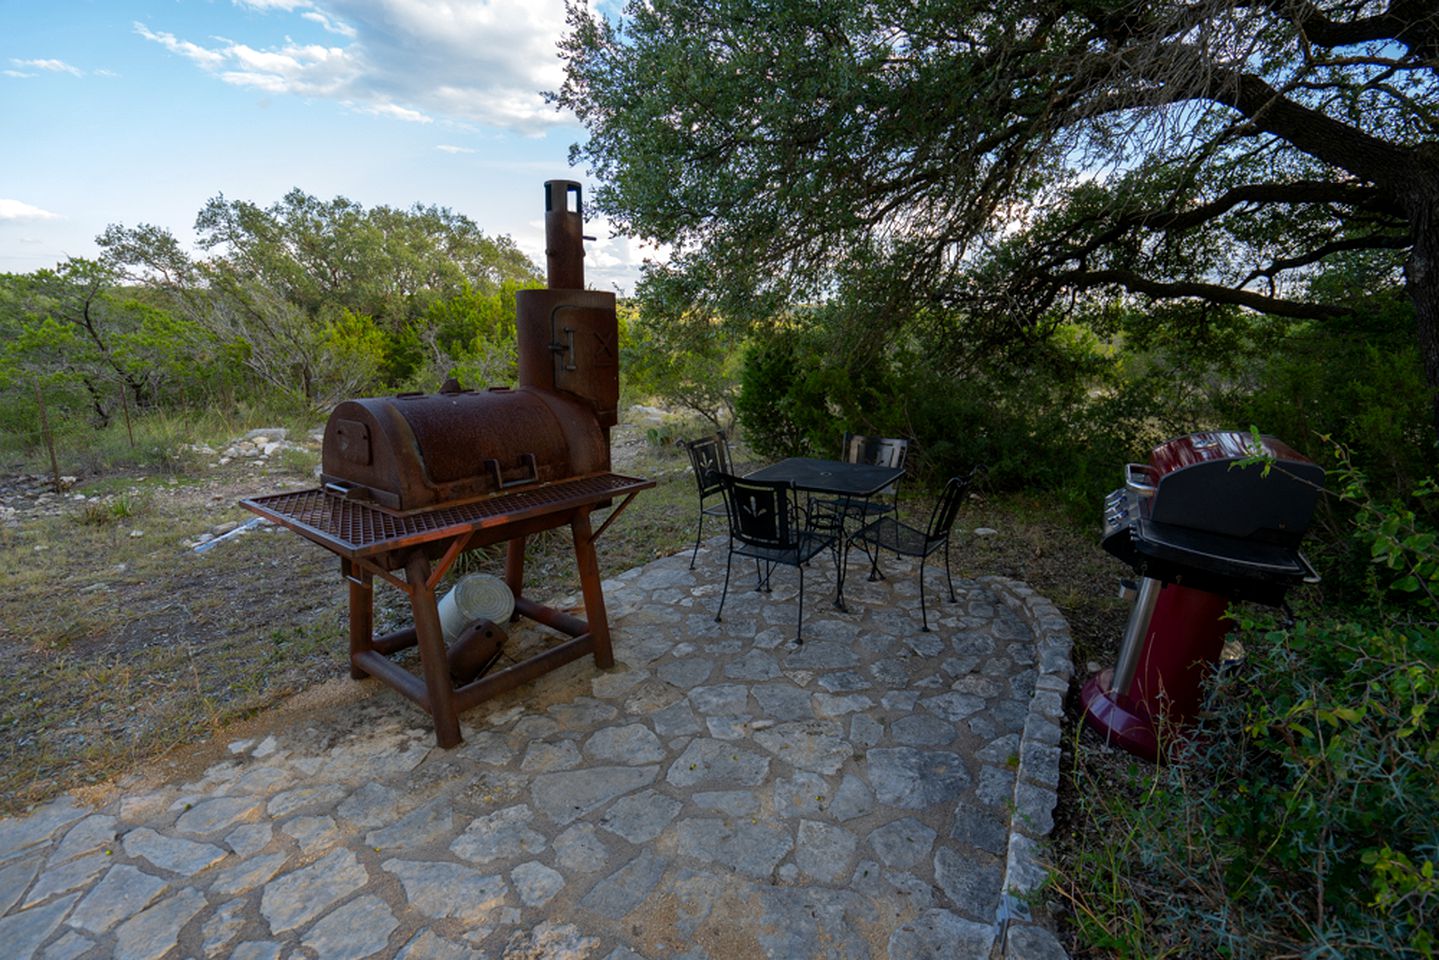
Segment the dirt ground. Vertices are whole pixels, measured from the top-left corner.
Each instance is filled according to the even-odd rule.
[[[6,572],[0,612],[0,811],[14,811],[71,786],[102,781],[178,746],[193,742],[326,680],[346,676],[345,593],[334,556],[288,531],[264,524],[230,532],[256,518],[237,504],[240,498],[314,486],[320,446],[314,434],[284,442],[268,437],[269,454],[238,439],[228,450],[194,450],[185,469],[168,475],[129,473],[63,478],[63,491],[55,493],[49,476],[0,475],[0,565]],[[613,440],[615,469],[660,479],[600,543],[602,573],[611,574],[683,546],[689,534],[691,488],[677,483],[688,464],[680,451],[649,448],[639,427],[621,427]],[[578,586],[568,541],[555,533],[532,538],[526,573],[538,599],[571,592]],[[409,617],[402,593],[381,584],[376,591],[377,629],[393,629]],[[496,549],[464,557],[459,571],[501,568],[502,552]]]

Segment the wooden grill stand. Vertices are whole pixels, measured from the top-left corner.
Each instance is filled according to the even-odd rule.
[[[242,506],[338,554],[349,591],[351,677],[375,676],[431,715],[439,747],[450,748],[461,743],[458,714],[491,697],[516,687],[591,652],[599,668],[609,668],[614,661],[594,542],[642,489],[654,486],[654,481],[600,473],[473,501],[401,514],[316,489],[241,500]],[[515,617],[523,615],[572,638],[501,670],[455,688],[450,679],[435,587],[463,552],[507,540],[505,579],[515,598]],[[525,539],[530,535],[568,524],[571,530],[587,619],[583,620],[523,596]],[[376,638],[373,633],[373,581],[378,576],[409,596],[414,625]],[[409,646],[419,646],[421,677],[389,659]],[[597,530],[592,530],[589,513],[617,497],[624,497]]]

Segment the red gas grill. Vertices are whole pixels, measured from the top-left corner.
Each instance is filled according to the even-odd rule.
[[[567,180],[545,183],[548,289],[521,291],[517,296],[519,387],[471,391],[450,380],[438,393],[346,400],[333,410],[323,438],[322,488],[243,500],[241,504],[336,553],[349,586],[351,676],[374,675],[431,714],[440,747],[459,744],[458,712],[591,652],[599,668],[614,664],[594,542],[636,495],[655,482],[610,473],[609,429],[617,422],[618,380],[617,324],[613,294],[584,290],[580,186]],[[507,540],[506,581],[515,598],[515,612],[568,635],[570,639],[493,674],[456,685],[451,675],[434,593],[441,578],[464,551]],[[567,524],[571,530],[585,608],[585,621],[523,596],[525,537]],[[373,636],[373,578],[398,586],[410,599],[414,626],[383,636]],[[389,659],[409,646],[419,646],[421,677]],[[598,530],[591,530],[589,514],[621,498]]]
[[[1152,450],[1148,464],[1127,464],[1124,485],[1105,499],[1103,548],[1133,567],[1139,581],[1127,587],[1133,603],[1116,666],[1089,678],[1080,694],[1088,725],[1131,753],[1154,760],[1162,730],[1180,726],[1198,711],[1204,678],[1219,658],[1230,623],[1222,618],[1231,599],[1281,606],[1290,587],[1319,580],[1299,549],[1323,485],[1323,469],[1273,437],[1254,438],[1238,431],[1196,433],[1168,441]],[[1267,473],[1258,465],[1240,467],[1237,463],[1258,453],[1273,461]]]

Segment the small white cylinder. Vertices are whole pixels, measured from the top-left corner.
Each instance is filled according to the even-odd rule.
[[[503,580],[492,575],[475,573],[464,576],[439,602],[438,611],[446,643],[452,643],[463,629],[474,620],[485,618],[503,627],[509,620],[514,610],[514,596]]]

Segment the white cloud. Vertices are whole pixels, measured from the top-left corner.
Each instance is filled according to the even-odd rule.
[[[11,58],[10,62],[17,67],[53,72],[62,72],[78,77],[84,77],[84,71],[59,59],[31,59]]]
[[[4,69],[0,74],[8,77],[17,78],[35,78],[37,74],[11,69]]]
[[[238,5],[276,20],[276,43],[253,46],[215,38],[198,44],[136,22],[134,32],[185,58],[225,82],[278,93],[331,98],[353,109],[413,122],[469,122],[538,134],[567,120],[543,101],[540,91],[556,89],[564,80],[556,46],[564,23],[564,0],[470,0],[460,3],[423,0],[233,0]],[[339,46],[295,43],[284,34],[296,28],[301,19],[347,41]]]
[[[225,61],[225,56],[186,41],[181,41],[172,34],[163,32],[153,32],[141,23],[135,22],[133,26],[134,31],[143,38],[160,44],[170,51],[190,59],[202,67],[209,69],[220,67]]]
[[[333,20],[319,10],[310,10],[301,14],[302,19],[317,23],[326,31],[332,33],[352,39],[357,38],[358,30],[341,21]]]
[[[0,198],[0,221],[19,221],[52,220],[63,219],[60,215],[17,200],[6,198]]]
[[[312,6],[311,0],[234,0],[234,5],[263,12],[274,10],[291,12],[297,9],[306,9]]]
[[[102,68],[94,70],[92,72],[94,76],[105,78],[116,78],[120,77],[120,74],[112,70]]]
[[[473,154],[477,152],[474,148],[463,147],[455,145],[442,144],[436,146],[436,149],[443,153],[452,154]]]
[[[409,122],[423,123],[427,124],[433,122],[433,118],[421,112],[391,103],[381,103],[357,107],[362,112],[380,116],[385,116]]]

